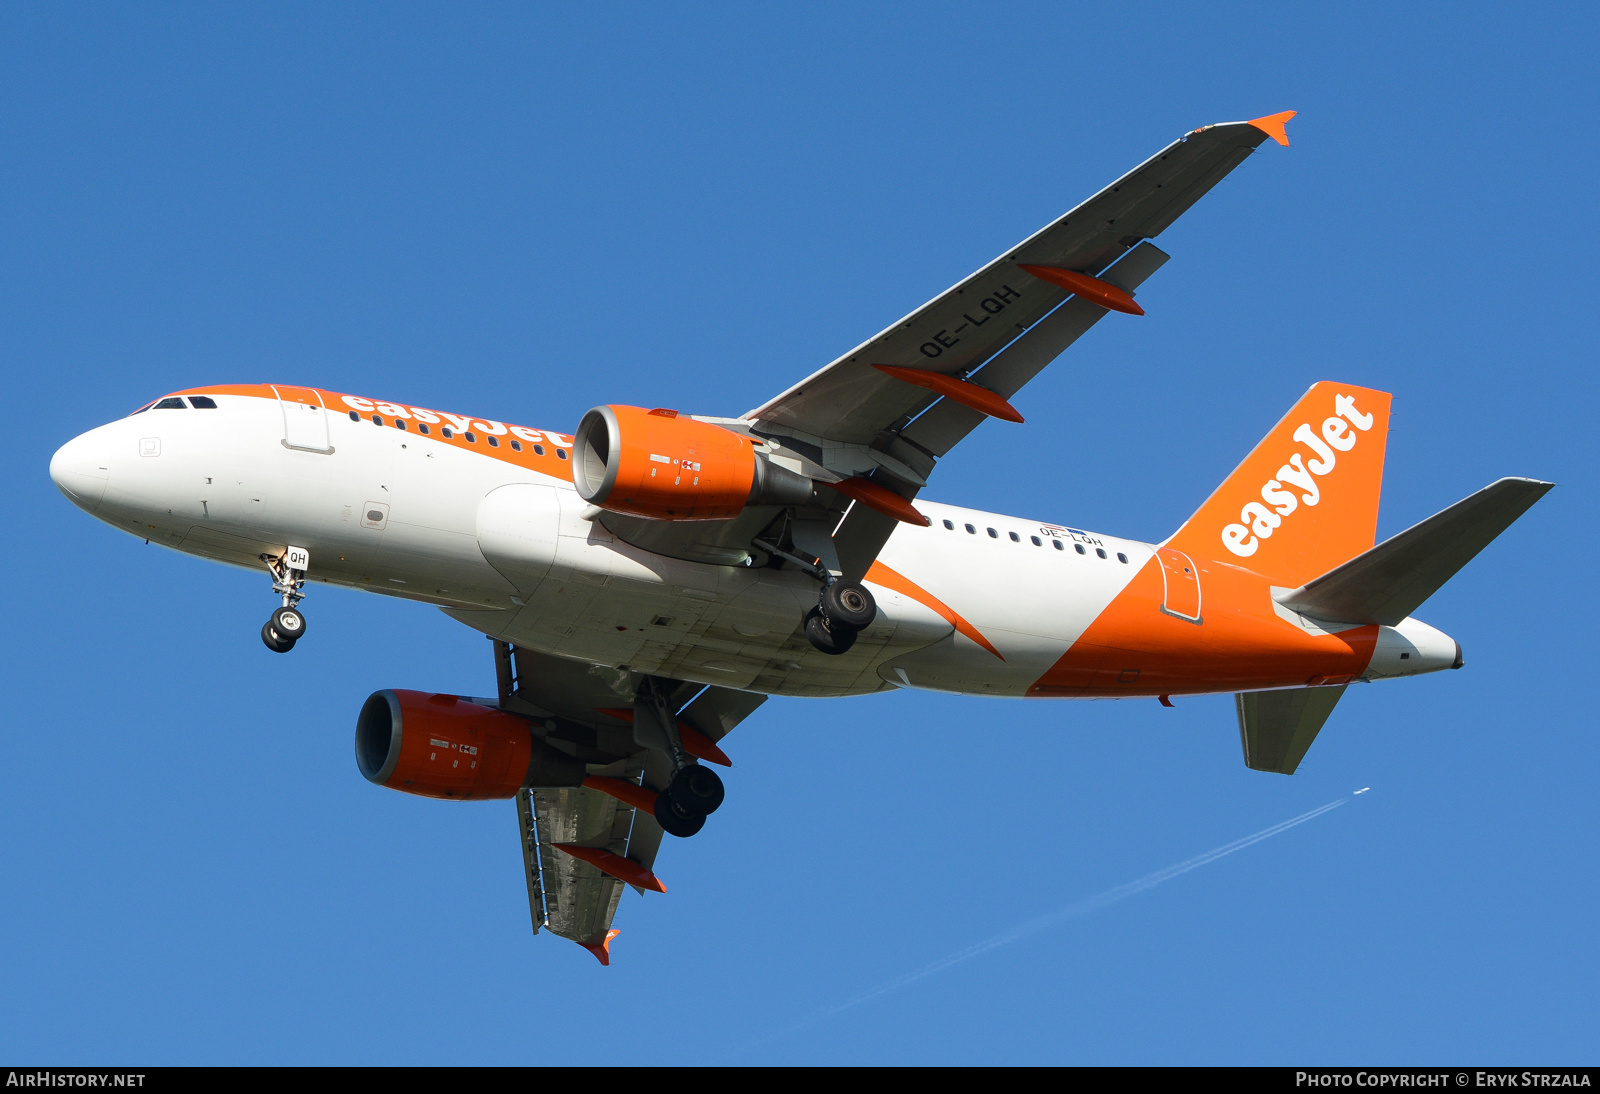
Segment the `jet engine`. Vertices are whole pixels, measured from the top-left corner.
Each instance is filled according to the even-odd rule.
[[[526,722],[516,716],[451,695],[385,689],[371,695],[362,708],[356,730],[356,755],[360,772],[373,783],[416,795],[455,800],[511,798],[523,787],[580,786],[586,772],[582,762],[535,739]]]
[[[736,517],[748,504],[801,505],[809,501],[815,487],[810,479],[771,462],[744,435],[667,410],[610,405],[593,408],[584,416],[575,435],[573,477],[578,492],[585,500],[607,511],[662,520],[712,520]]]

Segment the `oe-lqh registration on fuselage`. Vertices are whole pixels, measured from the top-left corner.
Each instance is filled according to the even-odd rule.
[[[329,582],[426,602],[496,639],[497,696],[480,697],[377,691],[358,714],[357,762],[380,785],[441,798],[517,798],[533,924],[575,940],[606,962],[622,887],[665,890],[653,868],[664,834],[692,836],[722,801],[722,738],[770,694],[833,697],[909,687],[1008,697],[1122,697],[1235,692],[1247,764],[1291,774],[1348,684],[1462,666],[1460,646],[1410,613],[1550,487],[1534,479],[1503,479],[1381,545],[1373,545],[1391,397],[1349,384],[1318,382],[1173,537],[1160,545],[930,502],[919,496],[939,460],[987,419],[1022,420],[1011,400],[1032,377],[1107,313],[1143,314],[1134,294],[1168,257],[1149,242],[1270,136],[1284,143],[1288,114],[1197,129],[876,337],[754,411],[733,419],[614,404],[595,408],[572,435],[354,394],[275,384],[205,386],[169,395],[65,444],[50,463],[52,479],[75,504],[117,528],[188,553],[261,570],[279,601],[261,636],[272,651],[288,654],[308,629],[299,606],[308,582]]]

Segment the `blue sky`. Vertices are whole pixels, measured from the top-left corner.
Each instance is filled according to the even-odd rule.
[[[1595,14],[1583,5],[969,5],[870,6],[22,6],[0,9],[0,349],[15,409],[3,490],[9,609],[0,639],[10,712],[0,724],[0,1057],[43,1063],[687,1063],[1130,1063],[1593,1062],[1596,1045],[1595,587],[1586,554],[1595,537]],[[609,970],[569,942],[529,934],[511,803],[443,804],[379,790],[358,776],[350,743],[361,700],[382,686],[480,693],[493,687],[489,643],[429,608],[318,586],[306,603],[312,634],[290,657],[268,654],[256,633],[272,603],[266,579],[141,544],[74,510],[45,475],[55,446],[164,392],[206,382],[299,382],[567,430],[602,401],[738,414],[828,362],[1195,126],[1290,109],[1292,148],[1265,147],[1158,240],[1174,258],[1140,292],[1147,319],[1111,316],[1016,399],[1027,425],[985,425],[941,467],[928,497],[1154,540],[1170,532],[1314,380],[1346,380],[1396,394],[1379,536],[1391,534],[1506,473],[1555,479],[1556,489],[1418,613],[1463,643],[1465,671],[1351,690],[1292,779],[1245,770],[1230,698],[1104,703],[1000,702],[911,693],[836,702],[773,700],[730,738],[729,801],[701,835],[661,855],[667,896],[625,896]],[[795,1030],[796,1023],[982,941],[1371,785],[1373,791],[1271,839]]]

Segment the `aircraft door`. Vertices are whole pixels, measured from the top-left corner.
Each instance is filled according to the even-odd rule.
[[[1190,557],[1183,552],[1163,546],[1156,551],[1162,569],[1164,588],[1162,612],[1198,625],[1201,621],[1201,592],[1198,571]]]
[[[284,420],[284,445],[292,449],[329,454],[333,451],[329,441],[327,412],[317,391],[311,388],[275,385],[273,389],[278,397]]]

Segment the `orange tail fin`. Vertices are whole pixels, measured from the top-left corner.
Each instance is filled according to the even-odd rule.
[[[1169,541],[1169,545],[1194,557],[1245,566],[1283,586],[1298,587],[1374,545],[1391,401],[1390,394],[1345,384],[1318,382],[1307,393]]]

